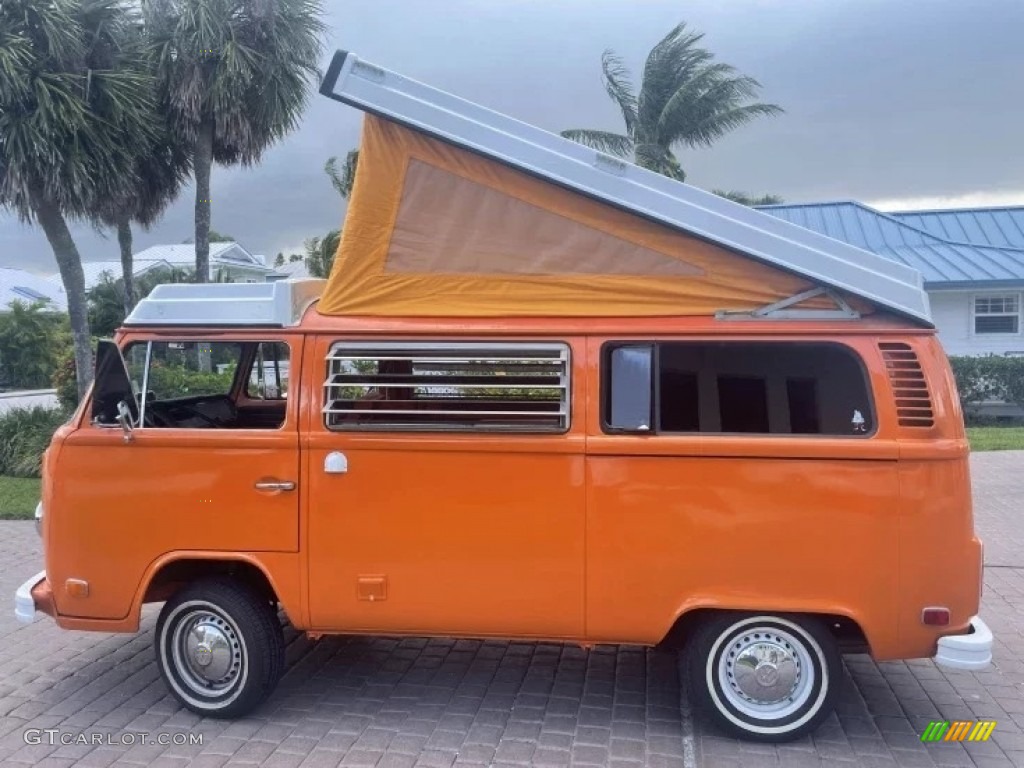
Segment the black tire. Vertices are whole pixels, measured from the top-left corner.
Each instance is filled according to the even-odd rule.
[[[247,585],[225,577],[199,580],[182,588],[163,607],[156,626],[155,643],[157,662],[164,681],[183,706],[200,715],[219,718],[236,718],[253,711],[272,693],[284,671],[284,639],[277,613],[264,597]]]
[[[688,650],[689,684],[696,703],[723,731],[750,741],[781,742],[799,738],[813,731],[833,711],[842,677],[841,658],[834,638],[825,625],[811,617],[742,613],[725,613],[708,620],[698,630]]]

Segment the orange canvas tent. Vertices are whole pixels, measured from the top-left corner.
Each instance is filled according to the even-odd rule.
[[[875,294],[845,280],[828,281],[829,259],[838,277],[866,275],[885,290],[897,284],[927,308],[916,272],[891,263],[867,273],[849,257],[886,261],[760,213],[713,196],[621,162],[339,53],[321,90],[331,96],[366,109],[358,167],[340,244],[318,311],[327,315],[410,316],[644,316],[709,315],[721,311],[752,311],[822,286],[832,292],[801,302],[801,309],[834,310],[837,297],[860,315],[876,310]],[[702,195],[699,207],[682,195]],[[397,103],[396,94],[407,99],[408,108]]]

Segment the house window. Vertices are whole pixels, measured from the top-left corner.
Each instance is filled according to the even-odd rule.
[[[567,432],[570,415],[570,358],[568,345],[548,343],[338,343],[332,347],[326,361],[325,403],[323,410],[326,426],[331,430],[515,432]]]
[[[974,301],[974,334],[1018,334],[1020,330],[1020,298],[1019,294],[975,296]]]
[[[851,349],[832,343],[776,342],[668,342],[648,344],[606,344],[603,357],[603,420],[606,431],[625,432],[741,434],[865,436],[874,432],[874,408],[862,362]]]

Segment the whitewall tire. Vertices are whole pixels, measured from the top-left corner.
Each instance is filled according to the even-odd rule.
[[[172,693],[188,709],[205,716],[227,718],[239,717],[250,712],[261,704],[275,688],[284,668],[284,643],[280,622],[271,604],[247,585],[227,578],[203,579],[183,588],[164,605],[157,623],[155,641],[156,658],[161,674]]]
[[[697,704],[725,731],[749,740],[776,742],[796,739],[814,730],[833,710],[842,674],[840,657],[835,639],[821,621],[809,617],[730,613],[719,615],[701,625],[689,649],[689,682]]]

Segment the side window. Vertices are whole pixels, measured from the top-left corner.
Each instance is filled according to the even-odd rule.
[[[874,431],[874,406],[862,364],[852,351],[838,344],[785,342],[668,342],[645,347],[625,344],[607,346],[604,356],[605,429],[663,433],[772,434],[861,436]],[[644,349],[655,351],[646,368],[627,365],[629,357]]]
[[[147,389],[153,401],[161,401],[210,396],[226,396],[230,392],[241,355],[241,344],[236,342],[218,342],[168,341],[170,342],[152,342]]]
[[[326,361],[324,417],[326,426],[331,430],[517,432],[563,432],[569,429],[571,392],[569,347],[565,344],[439,343],[368,344],[339,342],[332,347]]]
[[[289,348],[285,342],[172,340],[131,343],[123,352],[143,428],[234,429],[277,429],[284,423],[288,378]],[[239,407],[236,396],[240,388],[250,393],[250,398],[268,401],[256,408],[246,403]]]
[[[256,353],[250,368],[245,390],[247,398],[262,400],[283,400],[287,398],[289,375],[289,346],[282,342],[261,342],[256,349]]]

